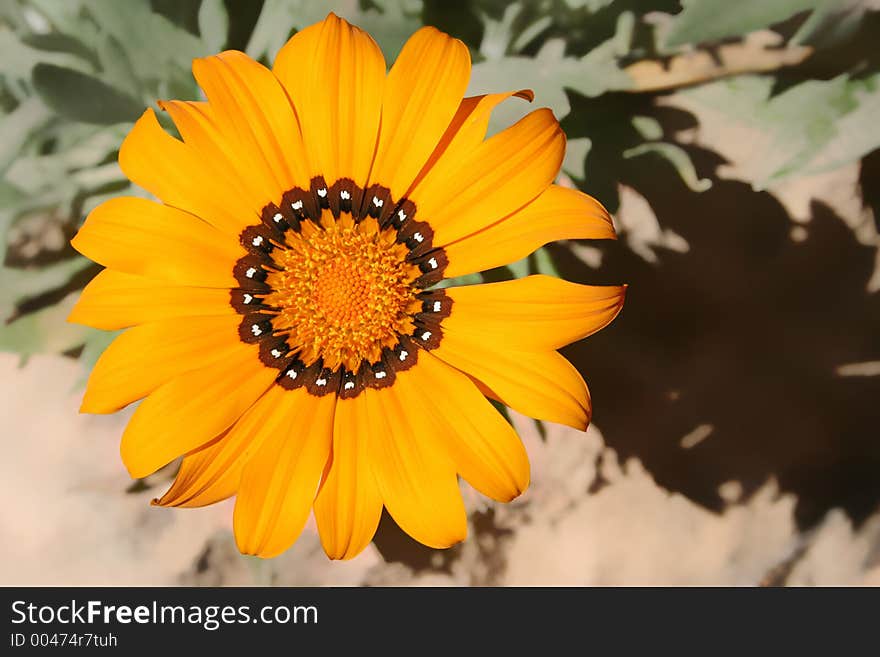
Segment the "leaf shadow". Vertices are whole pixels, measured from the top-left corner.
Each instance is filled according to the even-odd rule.
[[[768,193],[754,191],[745,183],[715,179],[713,188],[698,195],[684,188],[671,167],[643,166],[622,169],[622,182],[636,189],[648,200],[660,223],[684,237],[690,247],[686,253],[657,249],[657,263],[648,263],[625,246],[625,233],[617,244],[593,243],[604,251],[599,271],[584,265],[566,247],[553,247],[557,264],[564,278],[584,283],[629,283],[625,310],[609,328],[564,350],[589,382],[595,408],[594,421],[621,458],[637,457],[659,484],[717,512],[726,505],[718,490],[724,482],[738,481],[747,497],[773,476],[783,490],[797,495],[796,519],[802,528],[815,524],[831,507],[842,507],[856,523],[878,508],[880,501],[880,445],[876,428],[880,422],[880,377],[839,375],[840,365],[880,360],[880,295],[865,291],[874,266],[875,249],[860,244],[841,218],[825,205],[813,202],[810,222],[799,232],[781,204]],[[691,147],[689,153],[704,176],[720,162],[717,155]],[[687,449],[681,441],[698,426],[709,435]]]

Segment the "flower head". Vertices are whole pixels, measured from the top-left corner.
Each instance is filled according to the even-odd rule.
[[[128,177],[162,202],[129,197],[109,200],[91,212],[72,245],[106,268],[85,288],[70,320],[105,329],[129,328],[103,353],[90,378],[81,410],[108,414],[142,398],[122,437],[122,459],[133,477],[144,477],[183,455],[178,477],[157,505],[202,506],[236,495],[234,530],[243,553],[274,556],[293,544],[313,508],[323,546],[332,558],[351,558],[371,541],[384,506],[403,529],[429,547],[449,547],[467,535],[458,476],[492,499],[509,501],[528,487],[530,466],[522,442],[486,396],[531,416],[584,429],[590,420],[590,398],[580,374],[555,350],[605,327],[622,307],[624,288],[584,286],[545,276],[482,285],[439,287],[443,279],[508,264],[552,240],[615,237],[610,218],[600,204],[586,194],[554,185],[566,143],[552,112],[541,108],[487,140],[489,114],[511,95],[532,100],[527,90],[464,98],[470,70],[469,50],[460,42],[428,26],[412,35],[387,75],[383,55],[368,34],[333,15],[293,36],[281,51],[271,71],[237,51],[194,61],[193,70],[207,102],[163,101],[182,138],[167,135],[149,108],[124,141],[118,161]]]

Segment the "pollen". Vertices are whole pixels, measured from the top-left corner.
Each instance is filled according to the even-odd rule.
[[[269,272],[266,282],[272,291],[263,298],[264,305],[277,309],[272,323],[275,331],[287,334],[286,342],[290,349],[299,352],[299,358],[307,367],[321,359],[324,367],[333,370],[341,366],[355,373],[364,361],[371,363],[380,360],[383,348],[393,348],[401,335],[411,334],[415,328],[413,317],[423,306],[417,296],[420,290],[413,284],[422,273],[419,267],[407,261],[408,248],[397,241],[397,231],[392,228],[382,229],[372,216],[357,222],[347,213],[335,218],[329,210],[324,210],[318,223],[304,222],[300,232],[289,232],[284,246],[272,254],[275,268]]]

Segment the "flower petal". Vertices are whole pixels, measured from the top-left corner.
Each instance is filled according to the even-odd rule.
[[[418,216],[429,222],[434,231],[434,245],[443,246],[485,228],[529,203],[548,188],[560,170],[565,148],[565,137],[550,109],[539,109],[529,114],[514,125],[486,140],[458,162],[457,166],[439,166],[429,172],[409,195],[416,205]]]
[[[554,350],[588,336],[607,326],[619,313],[623,305],[626,286],[597,286],[583,285],[544,275],[533,275],[518,279],[500,282],[447,288],[446,293],[453,301],[451,315],[443,321],[443,333],[451,333],[479,342],[490,342],[498,349],[529,350]]]
[[[270,557],[276,556],[288,548],[298,537],[310,513],[322,472],[330,454],[336,400],[334,395],[315,397],[301,389],[282,396],[268,424],[259,429],[266,437],[248,460],[243,472],[235,507],[234,528],[237,545],[242,553]]]
[[[350,559],[358,555],[370,543],[377,529],[382,509],[382,502],[369,461],[369,426],[364,403],[365,393],[352,399],[339,400],[336,405],[331,459],[315,501],[314,510],[322,544],[327,555],[332,559]]]
[[[270,433],[267,429],[276,430],[280,416],[277,411],[289,392],[278,386],[272,386],[228,430],[206,445],[185,455],[173,484],[165,494],[153,503],[159,506],[192,507],[204,506],[230,497],[238,491],[244,466]]]
[[[535,98],[531,90],[523,90],[477,96],[467,97],[462,100],[456,113],[439,142],[413,184],[415,188],[430,171],[435,171],[440,178],[449,175],[460,165],[461,161],[483,142],[488,128],[491,112],[503,101],[514,96],[524,99],[530,102]]]
[[[131,328],[115,339],[99,358],[90,375],[80,411],[88,413],[112,413],[129,404],[148,395],[164,383],[184,373],[228,358],[238,347],[237,328],[240,320],[236,315],[192,317],[182,321],[175,319],[144,324]]]
[[[439,347],[430,353],[469,375],[484,387],[484,392],[506,405],[530,417],[564,424],[580,430],[585,430],[590,421],[591,409],[589,392],[580,374],[565,358],[555,351],[533,352],[509,350],[497,345],[491,340],[459,335],[446,331]]]
[[[508,264],[527,256],[545,244],[555,241],[569,239],[617,239],[610,216],[603,206],[592,197],[577,190],[552,185],[529,204],[497,222],[444,247],[449,263],[444,273],[448,277],[459,276]]]
[[[203,162],[210,163],[212,168],[228,178],[233,178],[230,183],[254,211],[259,211],[266,203],[265,198],[273,199],[278,192],[277,182],[263,175],[261,169],[248,165],[248,158],[241,156],[243,149],[238,143],[235,135],[224,133],[220,127],[216,109],[209,102],[179,101],[166,101],[158,101],[159,106],[170,115],[184,142]]]
[[[422,382],[421,393],[410,400],[436,436],[454,462],[458,473],[481,493],[498,501],[507,502],[521,494],[529,485],[530,469],[528,457],[522,442],[512,427],[484,396],[473,382],[464,374],[429,353],[420,352],[417,368]],[[455,409],[454,415],[450,413],[449,408]],[[431,394],[424,394],[424,390],[429,390]]]
[[[418,366],[409,371],[398,374],[394,386],[378,391],[368,390],[364,393],[370,432],[370,459],[382,499],[391,516],[406,533],[425,545],[435,548],[448,548],[467,536],[467,519],[457,480],[455,465],[444,446],[445,432],[425,411],[422,399],[431,381]]]
[[[366,182],[374,156],[381,112],[386,70],[385,60],[380,49],[370,35],[331,13],[326,19],[299,32],[280,50],[272,69],[284,85],[294,102],[308,147],[313,175],[323,175],[329,185],[341,178],[349,178],[362,187]]]
[[[467,86],[470,73],[470,57],[467,47],[461,42],[431,27],[423,27],[411,36],[406,43],[389,73],[385,84],[379,141],[370,181],[389,188],[393,197],[399,199],[406,195],[409,188],[443,136],[456,113]]]
[[[272,384],[278,372],[260,364],[256,347],[240,344],[239,348],[219,362],[183,374],[161,386],[143,401],[133,415],[122,437],[121,450],[122,458],[132,477],[139,478],[154,472],[176,458],[209,442],[232,425]]]
[[[126,176],[134,183],[150,192],[167,204],[195,215],[210,223],[225,233],[237,237],[243,228],[257,221],[262,207],[259,199],[249,198],[237,181],[233,172],[204,157],[199,151],[166,133],[159,123],[152,109],[147,109],[124,140],[119,153],[119,164]]]
[[[230,304],[230,294],[229,289],[179,286],[150,278],[104,269],[84,288],[67,321],[107,330],[121,329],[138,324],[173,318],[181,318],[204,315],[227,315],[235,312]]]
[[[233,264],[245,253],[235,241],[191,214],[141,198],[123,197],[105,201],[91,212],[71,243],[80,253],[101,264],[128,273],[166,280],[180,284],[199,286],[232,288],[237,285],[232,273]]]
[[[193,61],[193,73],[200,87],[204,90],[215,116],[218,129],[230,143],[235,145],[239,168],[245,167],[267,183],[270,196],[256,200],[260,207],[271,201],[278,202],[283,192],[295,186],[308,187],[308,171],[301,157],[306,150],[296,114],[284,88],[271,71],[240,51],[226,51],[219,54]]]

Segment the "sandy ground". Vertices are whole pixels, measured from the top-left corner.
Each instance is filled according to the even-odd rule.
[[[0,469],[0,495],[7,501],[0,513],[0,584],[161,585],[178,583],[323,585],[396,584],[507,584],[528,585],[615,584],[754,585],[759,583],[880,585],[880,514],[855,530],[843,514],[833,510],[809,536],[797,532],[793,517],[794,497],[779,494],[772,480],[748,501],[733,503],[721,514],[712,513],[658,487],[635,459],[621,464],[595,428],[584,434],[552,425],[543,441],[528,418],[514,418],[533,461],[533,487],[517,502],[507,506],[494,505],[494,530],[488,533],[476,530],[445,568],[416,571],[400,563],[386,563],[373,546],[352,563],[331,563],[323,556],[312,524],[291,551],[270,563],[237,555],[230,533],[231,503],[198,510],[170,510],[149,507],[149,500],[165,483],[140,492],[125,492],[131,483],[118,458],[118,440],[127,416],[98,417],[78,415],[80,368],[76,361],[56,356],[37,356],[20,369],[14,356],[1,355],[0,364],[0,416],[4,417],[5,458]],[[490,507],[471,490],[463,492],[476,519]],[[736,484],[730,484],[725,494],[736,498]]]

